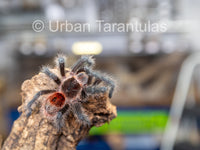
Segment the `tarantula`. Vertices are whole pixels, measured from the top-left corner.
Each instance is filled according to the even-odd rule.
[[[57,67],[59,70],[61,78],[56,75],[47,67],[43,67],[42,72],[44,73],[58,85],[56,89],[50,89],[42,90],[36,93],[32,99],[26,106],[27,118],[31,115],[33,110],[31,105],[36,102],[39,97],[46,94],[50,94],[49,95],[46,100],[41,102],[42,104],[42,112],[48,119],[53,121],[59,131],[63,126],[65,119],[69,113],[71,111],[77,119],[79,121],[85,125],[90,125],[89,119],[82,109],[82,103],[87,102],[88,95],[92,95],[107,92],[109,89],[109,98],[111,98],[115,87],[114,81],[102,74],[96,71],[92,70],[94,63],[92,56],[83,56],[69,69],[65,69],[65,56],[58,56],[56,60],[57,62]],[[98,85],[103,81],[107,86],[102,86]],[[66,77],[66,72],[68,74]]]

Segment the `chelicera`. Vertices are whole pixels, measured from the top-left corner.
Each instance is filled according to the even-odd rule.
[[[55,74],[47,67],[43,67],[42,72],[44,73],[52,80],[57,84],[57,89],[51,89],[51,88],[37,92],[27,105],[26,107],[27,117],[28,117],[33,113],[32,104],[36,102],[40,96],[48,94],[46,100],[41,102],[42,106],[41,107],[41,111],[45,117],[46,117],[55,124],[58,130],[62,128],[65,121],[70,111],[73,113],[77,120],[86,125],[90,125],[90,121],[88,117],[85,113],[82,108],[82,103],[87,102],[89,95],[104,93],[108,91],[109,95],[109,98],[111,98],[114,90],[115,85],[114,81],[105,75],[93,70],[94,62],[93,58],[90,56],[83,56],[69,69],[65,68],[65,56],[58,56],[56,60],[57,60],[57,67],[59,70],[60,78]],[[99,84],[103,81],[104,84]]]

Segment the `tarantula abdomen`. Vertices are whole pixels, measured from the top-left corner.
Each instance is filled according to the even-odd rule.
[[[53,94],[49,96],[47,100],[49,100],[50,103],[55,106],[58,107],[62,108],[62,107],[65,103],[65,97],[62,93],[58,92],[54,93]]]
[[[57,115],[55,114],[62,109],[65,105],[65,97],[62,93],[58,92],[56,92],[52,94],[47,98],[45,103],[43,107],[44,107],[45,114],[53,116],[53,115]]]

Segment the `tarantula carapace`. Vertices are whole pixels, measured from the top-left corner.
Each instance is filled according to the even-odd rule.
[[[114,81],[105,75],[93,70],[94,62],[92,56],[83,56],[69,69],[65,68],[65,56],[58,56],[56,60],[57,62],[57,67],[59,70],[61,78],[60,78],[55,74],[47,67],[43,67],[42,72],[44,73],[58,85],[56,89],[51,89],[42,90],[36,93],[30,102],[26,105],[27,118],[31,115],[33,110],[31,105],[36,102],[39,97],[43,95],[48,94],[47,100],[41,102],[42,106],[41,105],[43,115],[49,119],[49,120],[53,121],[59,131],[61,129],[66,118],[70,111],[73,113],[77,120],[86,125],[90,125],[90,121],[88,117],[84,112],[82,108],[82,103],[87,102],[89,95],[104,93],[108,91],[109,95],[108,95],[111,99],[115,86]],[[100,86],[100,83],[103,81],[105,83]]]

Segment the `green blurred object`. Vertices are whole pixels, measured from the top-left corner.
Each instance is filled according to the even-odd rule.
[[[124,110],[122,111],[118,111],[118,116],[108,124],[104,124],[103,126],[99,127],[93,127],[90,131],[90,135],[101,135],[114,133],[123,134],[140,134],[157,133],[161,133],[164,129],[167,122],[168,116],[168,112],[165,110],[132,110],[134,111],[128,110]]]

